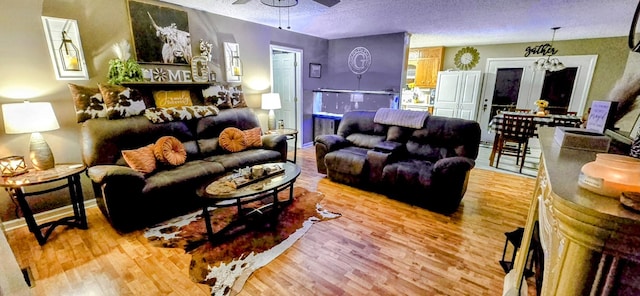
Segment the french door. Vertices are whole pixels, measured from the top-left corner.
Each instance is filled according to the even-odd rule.
[[[493,141],[494,135],[489,126],[490,119],[500,110],[519,109],[535,109],[535,100],[544,99],[550,101],[552,107],[558,112],[576,112],[581,117],[587,103],[588,93],[598,55],[583,55],[581,56],[556,56],[567,68],[559,72],[536,71],[532,65],[540,57],[526,58],[488,58],[487,62],[481,98],[478,113],[478,119],[482,129],[482,141],[489,142]]]

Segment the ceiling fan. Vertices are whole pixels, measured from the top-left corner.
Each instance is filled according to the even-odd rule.
[[[339,0],[312,0],[323,5],[328,6],[326,7],[331,7],[335,5],[341,1]],[[252,0],[237,0],[232,3],[233,4],[245,4]],[[264,1],[262,2],[267,1],[267,3],[264,4],[268,5],[269,0],[261,0]],[[271,0],[274,1],[281,1],[279,0]],[[297,0],[296,3],[297,5]]]

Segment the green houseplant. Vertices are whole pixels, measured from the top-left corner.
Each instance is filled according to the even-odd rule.
[[[121,84],[122,82],[143,81],[143,74],[142,69],[138,63],[130,57],[130,46],[127,40],[124,40],[113,45],[113,49],[118,57],[109,61],[108,78],[108,82],[111,84]]]

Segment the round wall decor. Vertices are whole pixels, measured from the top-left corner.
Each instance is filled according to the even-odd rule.
[[[372,60],[371,55],[367,48],[363,47],[355,47],[351,52],[348,58],[348,65],[351,72],[357,75],[365,74],[369,68],[371,64]]]
[[[454,57],[454,62],[456,67],[461,70],[469,70],[476,66],[479,61],[480,57],[478,52],[475,48],[471,47],[464,47],[457,52]]]

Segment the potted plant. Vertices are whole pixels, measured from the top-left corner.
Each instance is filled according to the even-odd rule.
[[[122,82],[143,81],[143,72],[141,67],[135,60],[131,58],[129,50],[131,49],[128,41],[124,40],[112,46],[118,57],[109,61],[108,78],[108,82],[111,84],[121,84]]]

